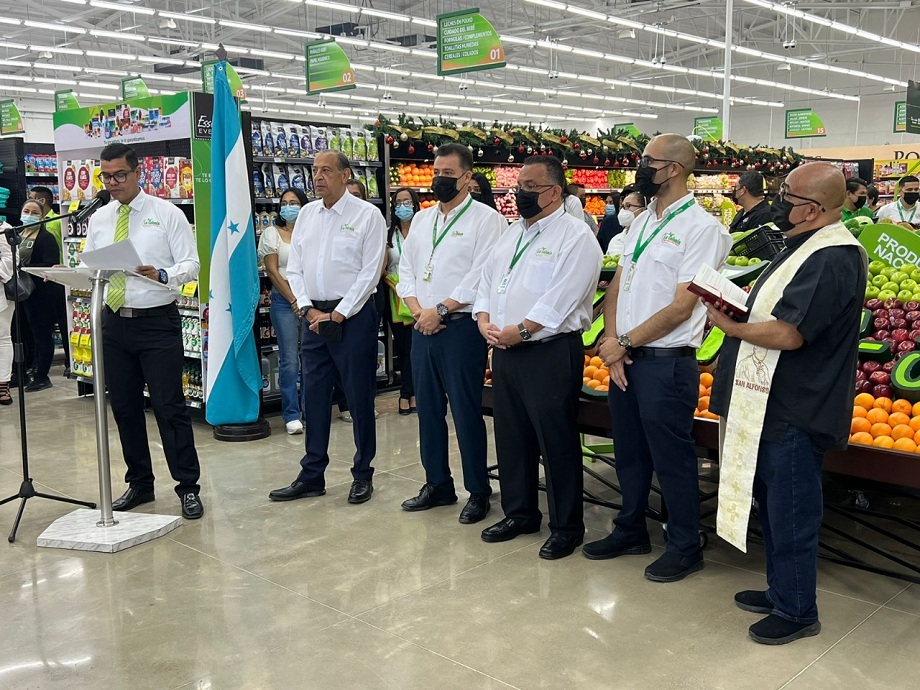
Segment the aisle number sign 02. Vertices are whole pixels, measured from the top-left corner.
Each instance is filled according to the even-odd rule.
[[[789,139],[794,138],[825,137],[827,133],[826,128],[821,118],[810,108],[803,109],[793,109],[785,111],[785,138]]]
[[[505,52],[498,34],[487,19],[480,14],[478,7],[465,10],[438,15],[437,20],[438,75],[447,75],[505,67]]]
[[[347,90],[356,88],[355,72],[351,65],[348,57],[340,45],[333,40],[326,40],[306,43],[304,47],[307,95],[312,95],[327,92]]]
[[[716,142],[721,140],[723,136],[723,123],[721,119],[717,117],[698,117],[694,119],[693,134],[699,137],[705,141]]]
[[[0,100],[0,135],[19,133],[24,133],[23,121],[17,106],[14,100]]]

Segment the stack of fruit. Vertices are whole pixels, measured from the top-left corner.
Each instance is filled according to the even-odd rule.
[[[621,189],[626,186],[634,184],[635,180],[635,171],[629,170],[607,170],[607,186],[612,189]]]
[[[892,360],[883,364],[877,361],[871,360],[857,363],[856,394],[870,394],[879,398],[893,398],[893,390],[891,386],[891,373],[895,366],[896,362]]]
[[[883,302],[877,298],[867,299],[864,306],[871,311],[872,319],[872,340],[888,343],[892,352],[897,355],[915,350],[920,339],[920,300],[914,299],[904,302],[893,296]],[[872,362],[864,362],[863,367],[868,366],[878,363]],[[907,289],[897,294],[911,295]],[[886,294],[892,291],[885,289]]]
[[[920,301],[920,268],[914,265],[904,264],[897,269],[880,260],[876,260],[869,263],[869,283],[866,288],[865,296],[867,300],[876,298],[884,302],[894,297],[903,302]]]
[[[618,267],[621,255],[611,256],[606,253],[603,257],[602,265],[602,269],[611,269],[616,270]]]
[[[610,383],[609,371],[604,365],[603,361],[600,357],[585,355],[585,362],[583,374],[583,385],[598,392],[608,392]]]
[[[864,392],[855,397],[849,442],[855,444],[866,445],[912,453],[920,452],[920,403],[913,404],[903,399],[892,400],[888,397],[877,397]]]
[[[437,205],[438,201],[434,195],[429,193],[424,193],[420,195],[420,207],[423,209],[433,206]]]
[[[520,167],[508,166],[497,166],[495,169],[495,180],[492,185],[501,188],[509,188],[514,187],[517,183],[517,179],[520,171]]]
[[[703,175],[695,174],[688,179],[688,188],[693,189],[700,189],[711,190],[715,189],[722,190],[728,190],[733,188],[737,183],[740,175],[734,174],[725,174]]]
[[[605,212],[605,200],[602,196],[596,195],[586,195],[585,211],[592,215],[599,216],[603,216]]]
[[[516,203],[516,196],[511,192],[509,192],[504,195],[495,199],[497,208],[498,211],[507,218],[517,218],[519,214]]]
[[[589,189],[604,189],[608,188],[608,171],[604,170],[575,169],[572,174],[572,182],[583,185]]]
[[[433,166],[430,164],[421,164],[411,163],[405,164],[401,163],[390,168],[390,178],[391,184],[414,187],[430,188],[433,176]]]
[[[730,266],[743,267],[757,265],[763,262],[761,259],[756,257],[748,258],[739,256],[729,255],[726,260],[726,264]]]
[[[712,374],[705,372],[701,372],[700,375],[698,405],[694,412],[694,416],[698,418],[715,420],[719,420],[719,416],[709,411],[709,407],[713,378]]]
[[[496,171],[494,167],[486,166],[474,166],[473,171],[475,173],[479,173],[485,176],[487,180],[492,187],[498,186],[496,179]]]

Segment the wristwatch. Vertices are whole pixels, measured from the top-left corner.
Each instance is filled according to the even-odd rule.
[[[623,334],[616,339],[618,343],[623,349],[629,350],[632,346],[631,340],[628,334]]]
[[[442,303],[438,303],[435,307],[439,318],[443,321],[449,314],[449,309]]]
[[[299,309],[299,315],[301,319],[306,319],[307,315],[312,307],[303,307]]]
[[[529,331],[524,325],[525,324],[521,323],[517,325],[522,341],[526,342],[531,340],[533,336]]]
[[[168,284],[168,275],[165,269],[158,269],[158,280],[163,284]]]

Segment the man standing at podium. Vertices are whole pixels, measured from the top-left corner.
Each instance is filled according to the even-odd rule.
[[[135,271],[172,289],[166,291],[138,278],[115,274],[106,287],[102,334],[107,385],[127,467],[125,479],[130,488],[113,503],[113,510],[124,511],[155,500],[153,472],[144,411],[144,387],[146,383],[170,472],[176,483],[184,518],[200,519],[205,511],[199,497],[199,461],[182,386],[183,352],[181,321],[174,296],[179,285],[196,280],[200,266],[195,242],[184,213],[171,203],[146,194],[139,189],[138,157],[133,148],[114,142],[101,151],[101,177],[113,201],[95,212],[90,221],[84,251],[95,250],[129,238],[143,263]]]

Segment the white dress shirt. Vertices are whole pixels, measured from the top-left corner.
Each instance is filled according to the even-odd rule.
[[[617,336],[629,332],[674,302],[678,283],[690,282],[703,264],[718,270],[722,266],[732,245],[731,237],[723,225],[696,203],[672,218],[665,228],[648,244],[637,264],[633,262],[633,256],[640,234],[645,242],[669,216],[695,197],[689,193],[665,209],[660,220],[657,217],[657,199],[653,200],[646,211],[635,218],[626,237],[620,263],[620,279],[617,305],[616,324]],[[650,347],[697,347],[701,344],[706,316],[705,308],[699,301],[694,308],[691,318],[663,337],[646,345]],[[627,289],[627,279],[634,265],[635,269]]]
[[[401,258],[407,238],[403,237],[400,230],[396,229],[393,234],[392,243],[392,247],[387,246],[387,267],[386,271],[387,275],[399,274]]]
[[[5,283],[11,279],[13,275],[13,259],[12,248],[3,236],[3,231],[10,226],[5,223],[0,223],[0,283]],[[14,305],[14,302],[7,300],[3,294],[0,294],[0,312],[5,311],[10,306]]]
[[[524,220],[517,221],[497,240],[484,266],[473,311],[475,315],[488,312],[491,323],[501,328],[528,319],[544,327],[532,337],[537,340],[561,333],[587,330],[591,325],[593,302],[601,269],[602,253],[595,237],[584,221],[569,214],[562,207],[548,217],[531,224]],[[517,251],[527,247],[506,282],[505,277]],[[500,292],[503,281],[507,283],[504,292]]]
[[[278,272],[283,279],[287,280],[287,266],[289,261],[290,249],[291,244],[283,240],[276,226],[270,224],[262,233],[258,247],[258,258],[264,262],[266,256],[274,254],[278,256]]]
[[[315,300],[326,301],[342,299],[336,311],[348,318],[360,311],[374,292],[380,277],[386,242],[386,223],[382,214],[374,205],[346,192],[331,208],[327,208],[322,200],[309,203],[301,209],[292,234],[291,251],[287,268],[287,277],[299,308],[312,307]]]
[[[885,205],[880,208],[877,213],[877,217],[880,222],[884,218],[892,219],[895,223],[904,221],[910,223],[920,223],[920,203],[916,203],[913,208],[908,209],[904,207],[900,199],[898,199],[893,202]]]
[[[184,212],[173,204],[140,191],[130,203],[128,235],[144,265],[149,265],[167,271],[169,291],[146,285],[142,279],[126,276],[124,307],[147,308],[161,306],[174,302],[180,285],[197,279],[200,267],[196,243]],[[90,251],[106,247],[114,243],[118,214],[121,203],[112,201],[95,212],[91,217],[83,250]]]
[[[476,297],[483,266],[493,245],[507,224],[503,216],[493,209],[467,197],[444,217],[439,204],[417,213],[413,220],[411,232],[405,241],[399,267],[401,277],[396,291],[401,298],[415,297],[423,308],[431,308],[449,298],[465,306],[457,311],[470,313]],[[434,250],[433,231],[436,223],[438,237],[449,227],[449,232]],[[429,261],[432,268],[430,280],[426,280]]]

